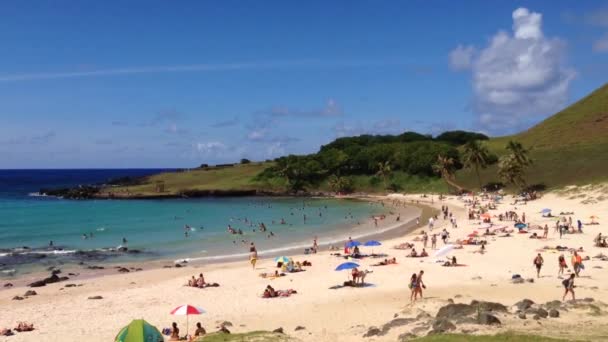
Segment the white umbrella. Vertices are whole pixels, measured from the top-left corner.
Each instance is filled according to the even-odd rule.
[[[454,248],[454,247],[455,246],[450,244],[443,247],[436,252],[434,256],[436,258],[445,256],[451,252]]]

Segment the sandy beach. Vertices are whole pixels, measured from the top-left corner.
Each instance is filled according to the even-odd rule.
[[[532,263],[535,256],[544,246],[565,246],[584,249],[582,256],[592,259],[585,262],[585,269],[575,281],[577,298],[593,298],[595,302],[608,302],[608,276],[602,269],[604,262],[591,257],[606,251],[593,245],[593,238],[606,227],[604,215],[608,210],[608,185],[583,188],[569,188],[559,192],[547,193],[540,199],[522,204],[513,204],[512,196],[505,196],[490,213],[495,227],[506,226],[512,230],[514,222],[499,222],[496,216],[507,211],[526,214],[526,221],[533,225],[549,226],[548,239],[529,239],[532,231],[542,235],[542,230],[530,230],[529,234],[512,233],[510,237],[487,236],[486,254],[476,253],[480,246],[465,246],[450,252],[464,267],[444,267],[437,263],[429,244],[430,258],[407,258],[408,250],[395,250],[393,246],[414,240],[422,230],[429,230],[424,217],[419,227],[402,236],[392,236],[382,241],[382,246],[374,247],[374,253],[385,253],[397,259],[397,264],[379,267],[370,266],[383,259],[366,258],[358,261],[363,268],[374,272],[367,275],[365,287],[329,289],[347,280],[348,271],[336,272],[334,267],[347,260],[332,255],[325,246],[316,255],[293,255],[295,260],[312,262],[305,272],[293,273],[275,280],[263,279],[258,274],[275,271],[273,259],[261,259],[254,271],[247,260],[167,269],[159,268],[123,274],[114,274],[84,279],[76,278],[34,289],[38,294],[19,301],[11,298],[23,295],[29,288],[17,286],[0,290],[0,304],[4,310],[0,316],[0,328],[13,328],[20,321],[32,322],[36,330],[0,338],[1,341],[111,341],[120,328],[136,318],[142,318],[162,329],[175,322],[185,331],[186,317],[172,316],[168,312],[182,303],[202,306],[208,313],[190,317],[190,334],[196,322],[201,322],[208,331],[216,331],[220,322],[230,321],[232,333],[282,328],[291,337],[304,341],[355,341],[359,340],[394,341],[404,332],[424,336],[430,328],[422,318],[389,330],[384,335],[364,338],[370,327],[382,326],[396,317],[413,318],[424,312],[432,316],[450,300],[467,304],[473,299],[497,302],[510,306],[526,297],[537,303],[562,299],[563,288],[558,277],[558,256],[563,252],[569,264],[570,252],[542,251],[545,262],[539,279]],[[491,333],[513,330],[566,338],[602,339],[601,325],[608,321],[608,315],[571,310],[561,312],[560,317],[540,321],[518,319],[506,314],[499,317],[503,324],[499,326],[459,325],[455,331],[466,331],[472,333]],[[448,220],[439,217],[432,232],[439,233],[445,228],[450,232],[449,243],[465,238],[476,229],[481,235],[485,230],[479,220],[468,220],[465,199],[452,196],[445,198],[392,194],[382,199],[386,205],[397,205],[394,212],[405,203],[417,202],[436,208],[446,205],[456,219],[458,228],[453,228]],[[584,225],[582,234],[566,234],[561,239],[554,229],[556,217],[544,218],[540,213],[543,208],[551,208],[554,215],[564,212],[574,212],[571,219],[589,223],[592,215],[599,216],[597,225]],[[410,304],[410,291],[407,286],[410,276],[424,269],[425,298]],[[206,281],[219,283],[220,287],[200,289],[185,287],[186,280],[200,272],[204,273]],[[280,290],[293,289],[299,292],[287,298],[260,298],[264,289],[269,284]],[[515,274],[534,279],[533,283],[513,284],[510,279]],[[395,222],[395,216],[387,216],[387,224]],[[415,242],[417,251],[422,250],[422,242]],[[438,238],[437,248],[443,247],[443,242]],[[370,252],[368,247],[361,247],[362,252]],[[103,299],[87,299],[100,295]],[[306,328],[295,331],[299,325]],[[481,205],[489,203],[482,199]]]

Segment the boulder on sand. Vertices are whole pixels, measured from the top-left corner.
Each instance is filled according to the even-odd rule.
[[[448,305],[441,307],[437,313],[436,316],[437,319],[456,319],[474,314],[477,310],[476,308],[470,305],[464,304],[448,304]]]

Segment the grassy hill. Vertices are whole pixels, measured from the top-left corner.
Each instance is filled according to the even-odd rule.
[[[563,110],[525,131],[511,136],[492,138],[486,143],[491,152],[501,155],[505,153],[505,146],[509,140],[521,142],[525,147],[531,149],[530,154],[535,164],[528,170],[527,179],[529,184],[537,184],[542,183],[551,188],[572,184],[583,184],[599,182],[608,180],[608,83],[589,95]],[[458,175],[459,181],[468,187],[476,187],[476,179],[471,172],[461,171]],[[482,179],[485,183],[489,181],[498,181],[496,174],[497,168],[494,166],[482,171]]]

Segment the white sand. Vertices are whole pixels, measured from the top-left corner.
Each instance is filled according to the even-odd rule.
[[[172,269],[161,269],[82,280],[75,279],[35,289],[39,294],[19,302],[10,299],[16,295],[22,295],[28,288],[21,287],[0,291],[0,328],[13,327],[22,320],[34,323],[37,330],[8,337],[0,337],[0,341],[111,341],[120,328],[135,318],[143,318],[160,328],[167,327],[175,320],[184,331],[187,318],[170,316],[169,311],[178,305],[187,303],[204,307],[209,312],[201,317],[190,316],[190,332],[198,320],[210,331],[215,331],[219,321],[233,322],[232,331],[272,330],[282,326],[289,335],[307,341],[349,341],[360,340],[369,327],[381,325],[391,320],[396,312],[402,317],[416,315],[420,309],[433,314],[447,299],[457,297],[456,301],[468,302],[472,299],[492,300],[509,305],[527,297],[537,302],[560,299],[562,295],[561,280],[557,278],[557,254],[546,252],[542,277],[533,283],[516,285],[509,282],[512,274],[518,273],[527,278],[536,277],[532,261],[538,249],[546,245],[566,245],[570,247],[584,247],[583,256],[592,256],[605,251],[593,246],[593,237],[605,228],[608,212],[608,202],[603,198],[606,188],[576,189],[586,197],[577,197],[572,194],[547,194],[541,199],[517,207],[516,213],[526,212],[527,221],[533,224],[549,224],[550,231],[548,240],[534,240],[523,234],[515,234],[510,238],[490,238],[485,256],[473,252],[479,247],[469,246],[454,252],[459,262],[470,266],[449,268],[442,267],[431,258],[423,259],[405,258],[406,252],[392,249],[395,244],[412,240],[420,229],[406,237],[385,241],[373,250],[397,257],[399,265],[370,267],[377,259],[361,260],[362,268],[375,271],[366,278],[372,287],[329,290],[331,286],[341,284],[348,275],[333,269],[344,260],[333,256],[327,250],[313,256],[299,256],[297,260],[307,259],[314,265],[305,272],[297,273],[272,281],[260,278],[257,273],[275,271],[273,260],[261,260],[253,271],[247,261]],[[566,315],[561,318],[525,326],[519,321],[507,322],[506,328],[562,336],[584,332],[590,334],[608,319],[600,317]],[[576,281],[578,298],[589,297],[608,302],[608,274],[592,266],[604,266],[603,261],[585,261],[586,269]],[[599,215],[602,225],[584,226],[585,234],[566,235],[561,241],[553,229],[554,219],[541,218],[539,211],[547,207],[553,209],[555,214],[561,211],[574,211],[572,218],[588,222],[591,215]],[[454,197],[438,203],[436,195],[433,206],[448,205],[457,218],[459,229],[449,229],[452,240],[466,236],[479,226],[477,221],[468,221],[463,203]],[[407,285],[411,273],[425,270],[426,298],[411,305]],[[203,271],[207,281],[221,283],[219,288],[195,289],[182,286],[189,277]],[[299,293],[288,298],[262,299],[260,295],[268,283],[277,289],[295,288]],[[399,333],[408,330],[405,326],[373,340],[394,341]],[[513,209],[509,195],[493,214]],[[419,196],[390,195],[388,200],[424,200]],[[450,222],[440,219],[434,230],[438,232]],[[85,284],[81,287],[63,288],[66,283]],[[89,296],[103,295],[103,300],[87,300]],[[294,327],[303,325],[307,329],[294,333]],[[580,330],[568,332],[573,325]],[[417,251],[422,249],[421,243],[417,243]]]

